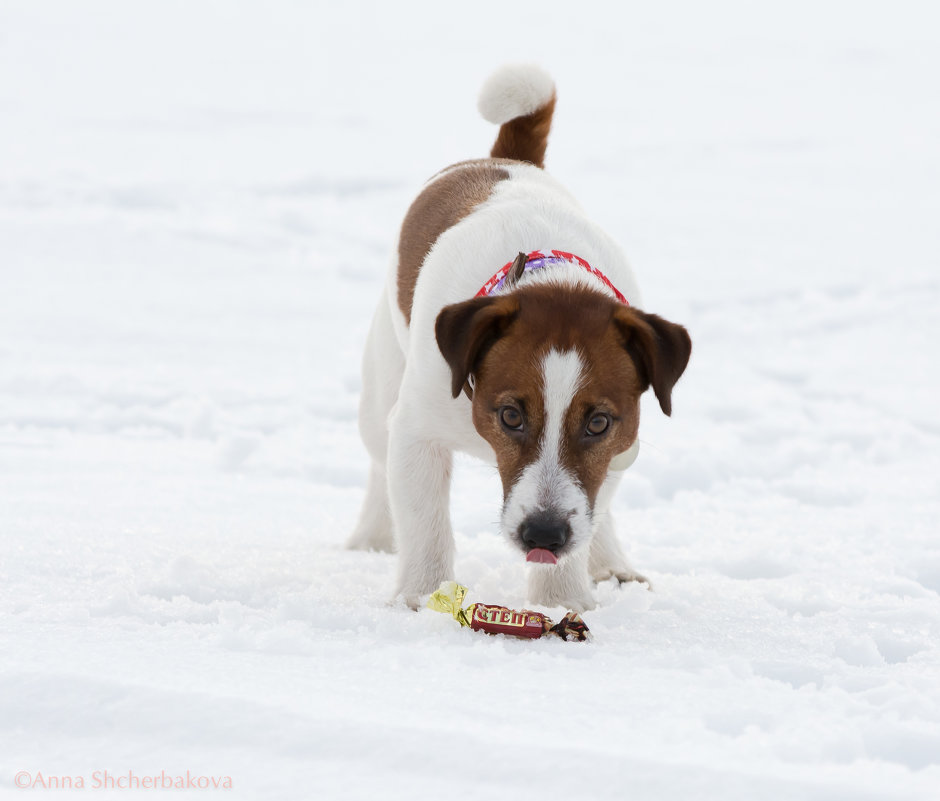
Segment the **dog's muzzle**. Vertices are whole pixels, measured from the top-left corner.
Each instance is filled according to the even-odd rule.
[[[555,511],[540,511],[527,516],[519,526],[519,536],[527,552],[527,561],[539,563],[557,564],[557,553],[567,542],[571,532],[569,522]]]

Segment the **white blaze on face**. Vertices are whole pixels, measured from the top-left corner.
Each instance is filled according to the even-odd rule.
[[[543,427],[540,433],[538,454],[536,460],[525,468],[511,490],[504,506],[502,518],[503,531],[512,540],[518,542],[519,526],[527,516],[540,511],[552,511],[568,521],[572,532],[563,551],[573,550],[590,539],[591,523],[587,497],[577,480],[562,464],[562,452],[565,440],[564,423],[573,399],[582,383],[584,365],[577,351],[560,351],[550,350],[542,361],[543,393]]]

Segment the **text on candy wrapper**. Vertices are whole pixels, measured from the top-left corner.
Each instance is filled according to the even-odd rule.
[[[524,627],[529,623],[530,619],[534,622],[538,623],[541,621],[536,617],[527,613],[514,610],[496,607],[489,607],[477,604],[474,609],[474,619],[482,623],[498,624],[516,627]]]

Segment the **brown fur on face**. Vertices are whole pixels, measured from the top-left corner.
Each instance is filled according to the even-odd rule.
[[[474,374],[473,419],[476,429],[494,448],[506,497],[525,467],[537,459],[545,421],[542,361],[549,351],[577,351],[583,365],[581,383],[566,411],[561,442],[561,462],[581,484],[592,507],[611,460],[635,441],[639,423],[639,397],[652,385],[664,412],[671,413],[671,389],[685,368],[691,352],[691,342],[685,328],[624,305],[603,294],[583,287],[540,285],[521,288],[506,295],[478,298],[444,308],[437,320],[437,342],[452,371],[452,391],[456,398],[469,375]],[[524,432],[508,432],[499,422],[499,409],[510,404],[521,411],[525,419]],[[602,436],[587,436],[585,429],[592,415],[606,412],[612,421]]]

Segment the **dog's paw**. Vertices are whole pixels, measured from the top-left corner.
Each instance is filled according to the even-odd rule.
[[[428,598],[428,594],[423,595],[413,594],[408,594],[399,592],[386,601],[386,606],[401,609],[409,609],[416,612],[425,606]]]
[[[552,607],[561,607],[567,610],[579,613],[594,610],[597,606],[597,602],[590,592],[579,593],[573,595],[569,593],[546,592],[539,589],[530,588],[528,601],[537,606]]]
[[[586,612],[593,610],[597,608],[597,601],[591,594],[580,598],[570,599],[568,603],[560,603],[555,605],[562,606],[567,610],[576,612],[580,614]]]
[[[569,611],[580,613],[588,612],[597,608],[597,602],[593,595],[587,595],[575,597],[557,599],[552,602],[544,605],[551,606],[561,607]]]
[[[392,605],[417,611],[425,607],[431,594],[440,587],[441,582],[436,582],[432,584],[409,584],[403,587],[399,587],[390,602]]]
[[[392,553],[396,551],[394,536],[391,529],[383,529],[379,528],[373,529],[357,528],[346,541],[345,546],[347,550],[374,551]]]
[[[620,585],[630,582],[636,582],[646,584],[648,590],[653,591],[653,586],[651,581],[643,575],[628,567],[624,567],[617,569],[605,569],[594,574],[593,578],[596,584],[605,581],[615,577]]]

